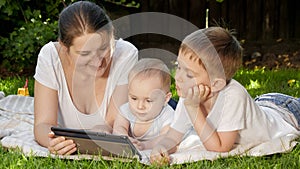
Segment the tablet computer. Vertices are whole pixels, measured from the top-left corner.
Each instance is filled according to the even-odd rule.
[[[81,154],[99,155],[112,157],[125,158],[139,158],[141,161],[142,157],[139,152],[129,139],[127,136],[116,135],[100,132],[96,132],[87,130],[79,129],[75,129],[55,127],[51,127],[51,130],[54,132],[55,136],[63,136],[67,139],[73,139],[78,148],[77,152]]]

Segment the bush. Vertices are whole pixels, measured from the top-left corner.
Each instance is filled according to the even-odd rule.
[[[10,33],[9,37],[4,37],[0,39],[0,44],[2,48],[1,54],[3,59],[2,64],[7,70],[12,72],[19,73],[23,72],[24,69],[29,68],[36,64],[38,54],[42,46],[49,41],[53,41],[56,40],[58,32],[57,21],[51,22],[51,20],[47,19],[43,21],[39,11],[37,10],[32,13],[34,14],[31,20],[21,27]]]

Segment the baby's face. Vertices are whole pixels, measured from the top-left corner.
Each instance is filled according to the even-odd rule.
[[[189,56],[185,56],[180,53],[177,59],[178,65],[176,71],[175,79],[176,83],[176,89],[179,96],[185,98],[187,94],[189,88],[193,87],[193,86],[201,84],[206,85],[210,87],[210,81],[209,76],[207,72],[204,67],[197,62],[192,59],[189,59]]]
[[[151,77],[145,78],[137,77],[132,79],[129,83],[129,91],[128,95],[129,103],[130,108],[133,114],[137,117],[137,121],[144,122],[150,121],[152,120],[159,115],[162,109],[166,102],[166,92],[162,90],[161,91],[162,85],[159,77]]]

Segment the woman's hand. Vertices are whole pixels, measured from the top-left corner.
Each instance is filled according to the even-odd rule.
[[[61,137],[55,137],[53,132],[50,132],[48,135],[49,139],[49,143],[48,150],[51,152],[49,153],[60,155],[69,155],[75,152],[77,149],[76,145],[73,140],[66,140],[65,137],[59,136]]]
[[[207,100],[211,92],[210,88],[208,86],[201,84],[194,86],[189,89],[185,100],[184,102],[185,106],[198,107],[200,106],[200,103],[202,103],[206,100]]]

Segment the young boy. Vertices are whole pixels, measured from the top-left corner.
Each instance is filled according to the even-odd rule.
[[[167,104],[172,95],[170,91],[171,80],[168,67],[160,60],[147,58],[148,59],[141,59],[130,71],[128,79],[129,80],[128,87],[128,102],[120,107],[120,113],[115,120],[113,130],[113,134],[128,135],[134,143],[140,150],[151,149],[158,141],[161,136],[167,132],[172,121],[173,121],[174,111],[172,107]]]
[[[299,129],[300,117],[300,104],[298,100],[290,96],[275,93],[263,95],[253,100],[244,87],[232,78],[242,63],[242,48],[234,36],[228,31],[219,27],[211,27],[205,29],[199,30],[189,35],[184,39],[180,48],[177,60],[178,64],[175,77],[177,92],[180,97],[175,113],[174,121],[166,135],[152,151],[150,160],[152,163],[171,162],[167,153],[172,153],[171,149],[181,142],[183,135],[192,127],[196,132],[206,150],[220,152],[227,152],[234,148],[236,144],[248,146],[254,146],[260,143],[276,138],[280,137]]]

